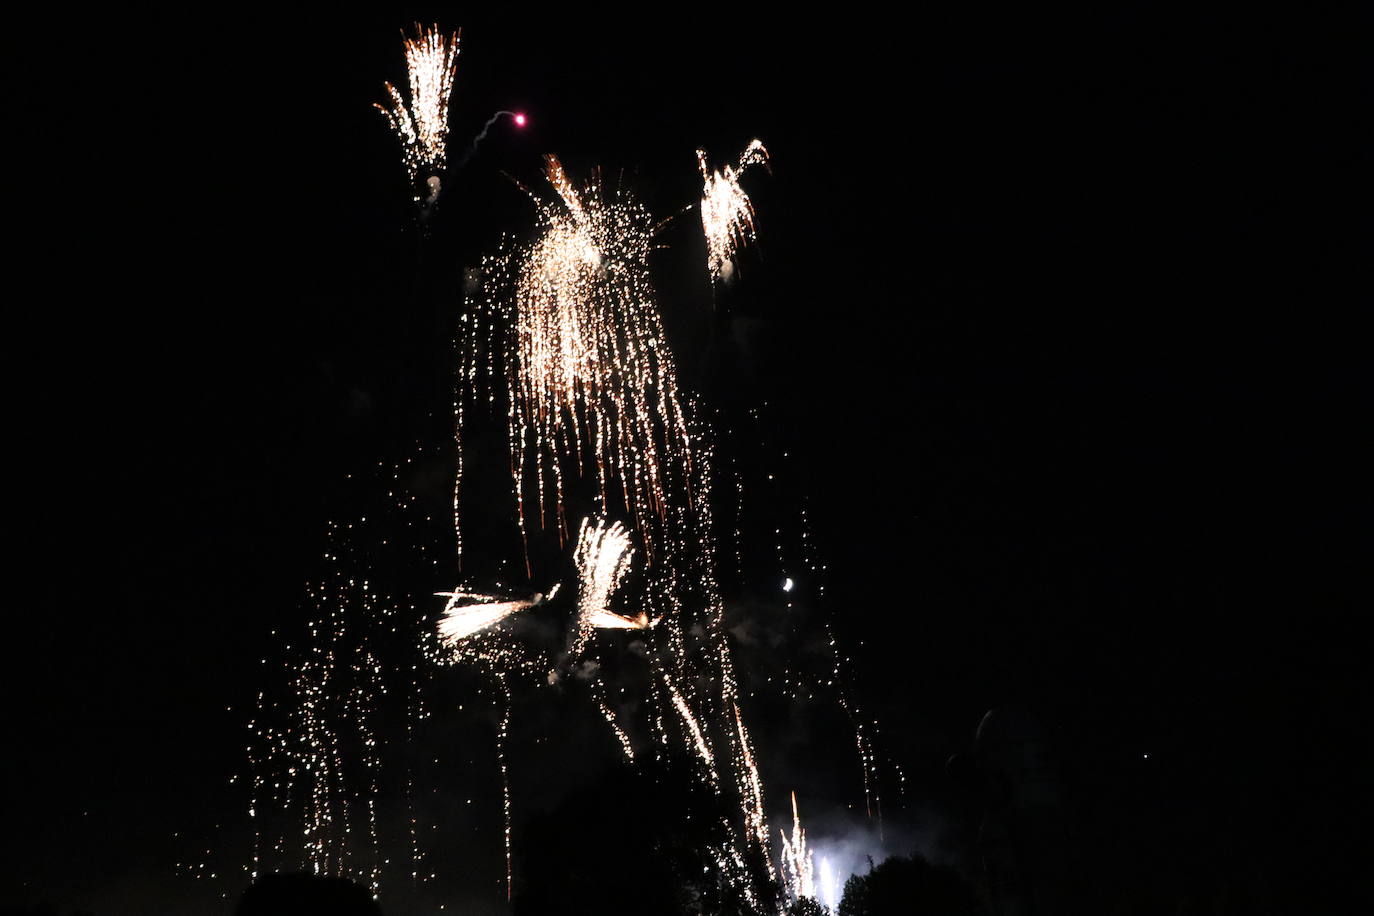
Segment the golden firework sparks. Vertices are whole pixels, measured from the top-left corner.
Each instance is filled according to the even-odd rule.
[[[495,625],[515,613],[527,609],[543,602],[546,597],[539,593],[529,599],[517,600],[501,600],[495,596],[459,590],[451,592],[440,592],[435,595],[449,599],[437,628],[440,642],[452,648],[468,637]],[[557,591],[556,585],[549,597]]]
[[[629,533],[619,522],[607,523],[603,520],[587,518],[582,522],[574,555],[580,578],[577,633],[571,654],[576,657],[584,647],[593,627],[619,627],[619,621],[626,621],[631,627],[636,625],[609,610],[609,601],[628,571],[634,552]]]
[[[827,858],[822,857],[820,868],[821,875],[820,880],[819,901],[832,912],[837,911],[841,900],[841,892],[837,874]]]
[[[697,149],[698,161],[704,184],[700,207],[703,227],[708,247],[708,266],[713,282],[729,278],[733,272],[735,257],[739,248],[756,239],[755,214],[751,199],[741,186],[740,179],[745,170],[754,165],[768,166],[768,153],[762,142],[756,138],[746,148],[735,165],[727,165],[719,171],[710,168],[705,150]]]
[[[715,770],[715,761],[713,753],[697,717],[693,712],[690,706],[665,673],[665,682],[674,707],[678,712],[684,725],[691,735],[693,745],[705,766],[713,784],[719,780]]]
[[[456,69],[460,33],[442,34],[437,25],[427,28],[417,25],[415,38],[403,36],[410,96],[409,103],[390,81],[385,84],[390,102],[375,105],[387,118],[402,147],[403,161],[412,181],[443,170],[446,162],[449,105]]]
[[[605,694],[605,686],[600,679],[594,679],[591,683],[591,692],[600,712],[615,736],[628,762],[633,764],[635,760],[635,753],[633,745],[628,735],[620,725],[616,715],[608,703]]]
[[[784,883],[787,892],[792,899],[816,898],[816,889],[812,853],[807,847],[805,833],[800,822],[795,791],[791,795],[794,820],[792,835],[790,839],[785,831],[781,831],[783,846],[782,851]]]
[[[691,438],[676,379],[676,369],[662,326],[646,262],[659,226],[640,203],[622,191],[605,192],[597,172],[585,186],[575,186],[556,157],[548,156],[547,177],[559,200],[536,199],[539,228],[533,243],[514,246],[487,260],[489,307],[510,319],[514,332],[507,362],[512,407],[509,417],[516,496],[522,533],[527,531],[527,477],[532,476],[541,526],[550,507],[563,533],[563,478],[591,468],[603,504],[613,497],[628,510],[632,526],[642,534],[665,515],[670,478],[686,485],[691,462]],[[653,538],[644,538],[647,559],[653,560]]]

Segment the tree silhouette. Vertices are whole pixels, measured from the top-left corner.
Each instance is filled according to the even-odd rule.
[[[321,877],[303,874],[271,874],[263,877],[245,891],[235,911],[235,916],[354,916],[381,916],[382,911],[366,889],[345,879]]]
[[[786,910],[787,916],[828,916],[829,911],[814,898],[802,897],[793,902]]]
[[[966,916],[976,911],[977,899],[971,886],[952,869],[935,866],[914,854],[909,857],[891,857],[873,868],[865,875],[853,875],[846,882],[843,896],[838,909],[838,916],[901,916],[917,912],[925,916]]]
[[[721,800],[690,777],[690,760],[668,757],[663,763],[646,762],[637,769],[615,769],[569,795],[554,809],[535,819],[517,838],[514,916],[539,916],[550,913],[608,916],[615,914],[670,916],[705,913],[714,916],[756,916],[722,874],[709,850],[723,843]]]

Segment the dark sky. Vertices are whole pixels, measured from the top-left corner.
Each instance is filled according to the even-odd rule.
[[[10,99],[16,234],[10,271],[11,483],[20,508],[6,678],[6,844],[0,906],[45,903],[103,913],[226,912],[242,884],[192,882],[173,865],[242,832],[243,800],[229,785],[275,627],[301,623],[301,598],[346,474],[398,457],[443,425],[450,326],[461,270],[531,213],[503,172],[532,183],[544,152],[626,173],[657,214],[696,199],[695,147],[725,158],[759,135],[773,153],[773,175],[752,175],[762,242],[715,318],[686,214],[656,267],[667,324],[689,383],[713,395],[765,402],[773,444],[792,451],[829,572],[826,590],[864,695],[915,787],[909,823],[936,820],[956,839],[975,830],[978,810],[949,786],[944,767],[993,705],[1029,703],[1056,726],[1124,876],[1140,862],[1272,876],[1277,893],[1339,897],[1366,789],[1367,644],[1356,623],[1368,607],[1368,286],[1347,282],[1351,261],[1368,259],[1368,208],[1353,191],[1369,169],[1368,80],[1350,24],[1267,15],[1145,11],[1007,15],[948,3],[946,11],[742,19],[692,6],[620,16],[580,11],[484,18],[440,7],[307,15],[199,10],[11,22],[25,47]],[[503,124],[447,191],[419,280],[404,279],[420,245],[392,137],[371,104],[403,71],[397,30],[417,17],[465,29],[452,117],[458,145],[500,107],[530,113],[524,133]],[[732,342],[727,376],[711,334]]]

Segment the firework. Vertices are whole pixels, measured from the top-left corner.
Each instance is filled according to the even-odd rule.
[[[705,150],[696,150],[704,185],[700,206],[703,227],[708,247],[708,266],[713,282],[729,278],[733,272],[734,260],[738,249],[756,239],[755,216],[752,201],[740,184],[740,176],[752,165],[768,166],[768,153],[762,142],[756,138],[746,148],[735,165],[726,165],[722,170],[711,170]]]
[[[603,520],[586,519],[582,522],[574,555],[580,578],[578,609],[578,623],[572,655],[577,656],[588,639],[591,629],[602,627],[618,628],[623,626],[636,627],[636,623],[611,612],[609,608],[610,599],[628,570],[634,553],[629,534],[619,522],[608,524]]]
[[[427,29],[417,25],[415,38],[403,36],[410,94],[409,103],[391,82],[385,84],[390,102],[374,106],[384,114],[402,146],[403,162],[412,181],[436,176],[445,167],[449,106],[459,51],[459,33],[444,35],[435,25]]]
[[[449,598],[438,627],[439,641],[452,648],[468,637],[495,625],[515,613],[537,605],[548,599],[537,593],[531,598],[523,600],[500,600],[495,596],[456,590],[452,592],[438,592],[436,596]],[[558,589],[556,584],[549,594],[550,599]]]
[[[671,681],[665,676],[666,686],[670,694],[673,706],[679,714],[684,726],[691,735],[693,746],[706,767],[712,783],[716,783],[718,779],[715,769],[715,759],[709,743],[706,738],[698,718],[693,712],[690,706]]]
[[[833,867],[827,858],[822,857],[820,867],[820,901],[831,911],[837,911],[841,898],[841,894],[838,877]]]
[[[628,736],[618,722],[616,716],[606,701],[604,694],[604,686],[600,680],[593,680],[593,694],[599,710],[615,736],[628,762],[635,763],[635,753],[633,745]]]
[[[791,795],[793,814],[793,830],[790,839],[785,831],[781,831],[784,884],[791,899],[816,898],[816,890],[812,853],[807,847],[805,833],[800,822],[796,795],[793,791]]]
[[[287,731],[255,722],[252,816],[261,800],[304,815],[304,829],[268,850],[282,856],[288,842],[306,847],[300,867],[381,883],[376,799],[381,761],[415,756],[381,751],[375,723],[380,697],[408,678],[406,741],[428,716],[417,673],[445,665],[468,665],[484,677],[498,710],[496,733],[508,898],[513,878],[510,747],[513,693],[557,683],[569,659],[630,764],[640,756],[671,760],[670,745],[685,748],[691,774],[721,802],[721,838],[706,849],[718,872],[754,910],[776,901],[770,882],[754,883],[763,868],[776,880],[758,759],[743,715],[716,567],[712,437],[698,405],[680,386],[647,263],[662,225],[625,187],[604,185],[599,170],[575,183],[555,156],[547,156],[543,194],[530,193],[537,221],[528,239],[506,241],[482,262],[481,292],[461,315],[456,430],[459,440],[452,520],[462,570],[463,418],[487,409],[509,436],[511,490],[530,583],[558,537],[557,563],[566,563],[569,540],[578,578],[575,616],[561,658],[532,627],[502,625],[554,596],[512,597],[454,588],[436,625],[431,604],[402,602],[429,588],[379,590],[363,576],[372,561],[361,544],[311,596],[318,609],[304,657],[295,664],[293,724]],[[405,42],[409,95],[387,83],[388,104],[378,105],[401,143],[405,167],[416,186],[430,189],[421,214],[438,198],[439,173],[462,165],[501,116],[523,127],[525,115],[498,110],[466,149],[447,152],[448,110],[456,69],[459,35],[419,28]],[[731,278],[739,248],[756,241],[755,211],[739,177],[754,165],[768,166],[768,151],[754,139],[735,162],[715,171],[697,151],[704,186],[700,205],[713,284]],[[793,898],[835,895],[827,862],[816,875],[793,793],[793,832],[782,832],[782,887]],[[837,654],[831,684],[855,722],[869,810],[881,816],[875,757],[858,708],[846,700]],[[400,625],[413,626],[425,668],[408,659],[387,670],[373,653]],[[406,771],[413,881],[424,857]],[[638,697],[602,673],[646,669]],[[589,504],[589,511],[571,539],[566,506]],[[631,638],[592,637],[595,630],[638,630]],[[370,859],[351,847],[370,836]],[[255,833],[253,875],[258,873],[260,841]],[[424,575],[440,562],[426,557]]]
[[[582,187],[573,184],[556,157],[548,156],[545,173],[558,198],[552,202],[535,197],[539,230],[530,244],[511,245],[486,261],[488,310],[512,331],[506,362],[512,404],[508,416],[520,530],[528,537],[531,495],[535,497],[540,527],[551,514],[564,537],[564,479],[589,472],[595,479],[602,505],[614,500],[626,509],[631,526],[642,534],[647,559],[652,560],[657,543],[648,530],[668,514],[666,493],[672,481],[685,485],[691,462],[691,440],[671,352],[666,342],[646,264],[659,224],[628,193],[605,191],[598,172]]]
[[[768,854],[768,827],[764,810],[762,782],[754,758],[752,746],[736,702],[732,704],[741,759],[737,768],[741,775],[741,786],[747,827],[753,840],[763,852],[771,875],[773,871],[771,858]]]
[[[642,612],[632,618],[619,615],[609,612],[598,611],[589,619],[590,627],[602,629],[650,629],[658,623],[659,618],[651,619],[647,614]]]

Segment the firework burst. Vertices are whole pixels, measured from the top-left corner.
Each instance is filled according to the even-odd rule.
[[[548,156],[545,173],[558,198],[552,201],[535,197],[539,227],[532,243],[510,244],[484,263],[491,316],[514,331],[506,361],[512,404],[508,420],[521,532],[528,538],[531,496],[541,528],[550,518],[566,538],[567,524],[563,509],[565,479],[589,471],[595,477],[601,504],[616,502],[626,510],[632,527],[643,535],[667,516],[670,480],[685,486],[691,466],[692,442],[674,365],[657,308],[647,262],[659,225],[639,202],[623,191],[607,192],[598,172],[581,188],[573,183],[556,157]],[[657,538],[643,537],[646,559],[653,560]]]
[[[620,627],[622,620],[631,627],[636,624],[610,611],[610,599],[629,569],[634,553],[629,534],[619,522],[608,524],[604,521],[587,518],[582,523],[574,555],[581,582],[575,640],[571,654],[574,658],[580,654],[594,628]]]
[[[485,630],[516,613],[540,604],[546,597],[539,593],[529,599],[517,600],[502,600],[493,596],[459,590],[451,592],[440,592],[435,595],[449,599],[437,628],[441,643],[450,647],[455,647],[469,636]],[[556,584],[549,597],[557,592]]]
[[[768,166],[768,153],[761,140],[755,139],[746,148],[735,165],[727,165],[719,171],[710,168],[705,150],[696,150],[704,185],[700,206],[703,227],[708,247],[708,266],[713,282],[729,278],[733,272],[734,262],[738,249],[756,239],[755,215],[752,201],[740,184],[740,176],[752,165]]]
[[[449,106],[459,51],[459,32],[443,35],[437,25],[425,28],[417,24],[414,39],[403,35],[410,97],[408,102],[397,88],[388,81],[385,86],[390,102],[375,105],[386,117],[402,146],[403,162],[413,183],[442,171],[446,163]]]

